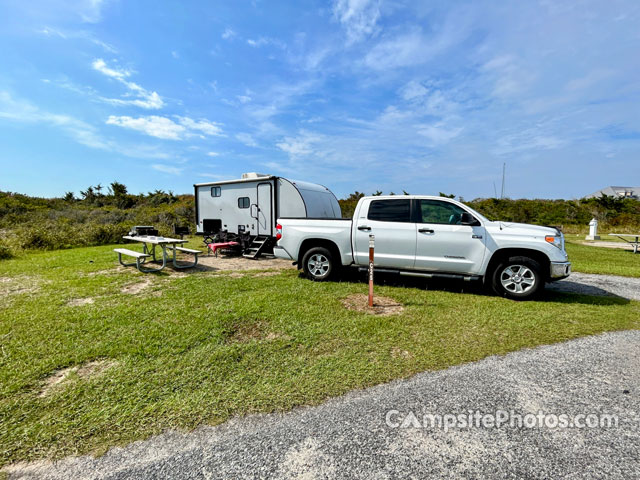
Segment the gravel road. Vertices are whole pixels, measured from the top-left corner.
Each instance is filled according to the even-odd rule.
[[[370,479],[421,478],[640,478],[640,331],[624,331],[516,352],[436,372],[429,372],[330,400],[320,406],[299,409],[288,413],[245,417],[214,427],[203,427],[189,434],[168,433],[121,448],[115,448],[99,459],[88,457],[70,458],[54,464],[42,463],[16,467],[11,471],[17,477],[63,479],[91,478],[112,479],[262,478],[307,479],[357,478]],[[527,414],[609,414],[618,416],[617,428],[531,428],[503,425],[499,428],[454,428],[447,431],[428,425],[424,428],[392,428],[412,413],[421,421],[424,413],[441,414],[495,413],[497,409],[512,410],[524,419]],[[390,425],[384,419],[393,410]]]
[[[589,295],[594,295],[615,296],[628,299],[636,300],[640,300],[640,278],[636,278],[608,275],[587,274],[574,272],[569,278],[546,285],[547,289],[564,292],[579,293]]]

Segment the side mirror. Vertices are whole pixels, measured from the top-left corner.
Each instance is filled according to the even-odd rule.
[[[480,225],[480,222],[468,212],[464,212],[461,214],[460,223],[461,225],[478,226]]]

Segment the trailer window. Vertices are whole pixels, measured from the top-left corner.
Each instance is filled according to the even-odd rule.
[[[213,186],[215,187],[211,187],[211,196],[214,197],[220,197],[221,195],[221,187],[217,186]]]
[[[250,202],[249,197],[239,197],[238,200],[238,207],[242,209],[244,209],[249,208],[250,204]]]
[[[387,200],[373,200],[369,206],[368,219],[372,220],[392,222],[410,222],[410,199],[391,199]]]

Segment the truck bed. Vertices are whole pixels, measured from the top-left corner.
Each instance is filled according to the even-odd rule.
[[[278,219],[278,224],[282,225],[282,238],[278,243],[277,248],[283,249],[291,260],[298,261],[298,254],[304,242],[304,239],[311,236],[315,239],[325,239],[336,244],[340,252],[341,262],[344,265],[349,265],[353,263],[353,257],[351,240],[352,224],[352,219],[347,218],[339,219],[315,218],[299,218],[283,217]],[[285,257],[277,254],[281,258]]]

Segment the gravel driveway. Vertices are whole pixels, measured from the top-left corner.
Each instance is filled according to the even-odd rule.
[[[122,478],[156,479],[175,478],[275,478],[319,479],[348,478],[378,479],[417,478],[640,478],[640,330],[606,334],[518,352],[386,384],[331,400],[320,406],[300,409],[288,413],[246,417],[215,427],[203,427],[189,434],[168,433],[122,448],[115,448],[101,458],[82,457],[68,459],[55,464],[44,463],[13,469],[15,474],[27,477],[64,479],[85,478],[117,479]],[[605,413],[618,416],[618,427],[572,429],[530,428],[504,425],[499,428],[454,428],[446,432],[441,428],[422,425],[408,428],[393,428],[411,412],[421,419],[424,413],[441,414],[494,413],[499,408],[523,416],[539,413],[571,415]],[[391,410],[391,427],[384,419]]]
[[[640,300],[640,278],[636,278],[608,275],[587,274],[574,272],[569,278],[546,285],[547,289],[564,292],[579,293],[589,295],[596,295],[615,296],[628,299],[636,300]]]

